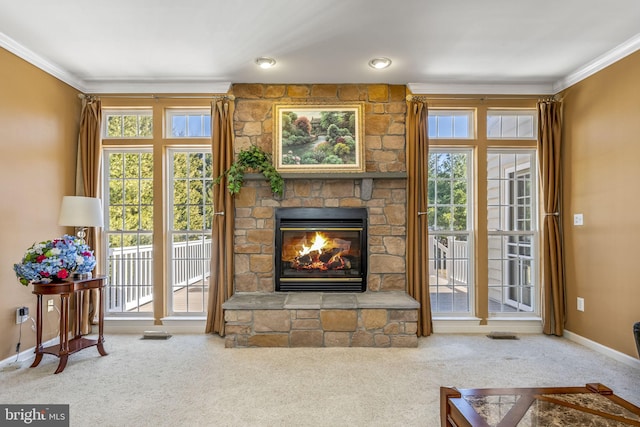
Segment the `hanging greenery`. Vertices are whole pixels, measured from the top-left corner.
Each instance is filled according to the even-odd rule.
[[[219,184],[225,175],[227,178],[227,187],[230,194],[237,194],[243,186],[244,180],[244,175],[247,170],[255,170],[263,174],[270,185],[272,192],[278,196],[282,196],[284,192],[284,181],[273,165],[272,159],[270,154],[265,152],[257,146],[253,145],[248,149],[243,150],[238,153],[238,159],[221,175],[215,179],[214,183]]]

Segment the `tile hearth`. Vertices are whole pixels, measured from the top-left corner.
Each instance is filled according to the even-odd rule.
[[[223,304],[225,315],[226,346],[234,348],[243,347],[417,347],[417,322],[419,303],[404,292],[386,292],[340,293],[307,292],[243,293],[236,294]]]

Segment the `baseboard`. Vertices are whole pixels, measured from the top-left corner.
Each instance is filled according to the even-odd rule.
[[[23,351],[18,354],[18,358],[17,363],[24,364],[31,364],[35,353],[35,346],[30,348]],[[14,355],[1,361],[0,362],[0,372],[3,367],[7,366],[16,362],[16,358],[15,353]],[[57,337],[47,341],[42,344],[44,348],[45,347],[51,346],[59,343],[59,338]],[[25,367],[26,365],[21,366]]]
[[[542,333],[542,325],[540,319],[535,318],[531,319],[522,319],[504,318],[488,320],[486,325],[480,325],[480,319],[476,318],[463,319],[457,318],[442,318],[438,319],[433,319],[433,325],[434,333],[453,334],[459,333],[478,334],[486,334],[492,332],[507,332],[527,334],[531,334]]]
[[[112,317],[104,320],[104,330],[105,334],[113,333],[116,334],[138,334],[142,335],[145,331],[164,331],[173,334],[200,334],[204,333],[206,320],[203,318],[170,317],[161,319],[162,324],[157,325],[153,318]]]
[[[563,332],[563,336],[571,341],[575,342],[622,363],[629,366],[640,370],[640,359],[637,359],[626,354],[610,348],[596,342],[583,337],[565,329]]]

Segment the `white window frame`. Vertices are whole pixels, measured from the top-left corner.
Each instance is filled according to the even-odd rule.
[[[166,154],[167,175],[166,186],[166,200],[168,201],[166,213],[167,223],[167,227],[166,231],[167,235],[166,255],[167,263],[166,267],[167,287],[166,295],[167,301],[167,310],[170,316],[204,316],[207,312],[208,297],[202,301],[203,307],[203,311],[176,311],[174,305],[173,281],[176,276],[173,245],[174,236],[178,234],[200,234],[211,237],[212,229],[194,230],[174,230],[173,196],[174,192],[174,172],[173,155],[176,153],[206,153],[211,154],[211,147],[201,146],[199,147],[167,147]],[[200,259],[208,266],[210,265],[210,250],[206,252],[205,245],[203,241],[203,252],[206,256]],[[191,284],[187,282],[187,308],[189,303],[188,299]],[[204,283],[201,290],[204,294]],[[206,276],[206,267],[202,267],[205,269],[204,276]],[[208,244],[212,244],[211,239]]]
[[[181,136],[173,136],[172,126],[173,118],[177,116],[187,116],[191,115],[202,116],[201,130],[203,135],[204,135],[206,116],[208,116],[211,124],[210,131],[213,132],[213,125],[211,122],[211,110],[203,108],[166,108],[164,120],[165,124],[164,131],[164,139],[208,139],[212,136],[191,136],[187,135]],[[186,129],[188,133],[189,127],[187,123]]]
[[[540,258],[539,253],[538,192],[537,158],[536,150],[532,148],[511,149],[489,148],[487,154],[514,154],[518,155],[529,154],[531,161],[526,166],[522,164],[505,167],[501,173],[500,181],[506,176],[527,170],[531,176],[531,230],[500,230],[487,228],[489,242],[492,237],[531,236],[531,269],[532,299],[533,307],[527,305],[511,299],[509,293],[509,287],[503,286],[502,293],[503,298],[502,304],[510,306],[516,309],[523,306],[531,309],[514,312],[507,312],[503,311],[497,312],[489,310],[489,318],[504,317],[528,317],[540,314],[540,281],[538,275]],[[502,284],[507,283],[509,278],[508,257],[508,252],[506,245],[501,249],[504,254],[502,269]],[[502,218],[506,221],[511,221],[509,210],[510,205],[500,207]],[[508,185],[503,185],[500,189],[502,200],[509,200],[510,195]],[[490,297],[492,287],[489,283],[488,294]],[[491,258],[487,248],[488,262]]]
[[[537,111],[534,109],[499,109],[489,108],[487,111],[487,140],[537,140]],[[530,117],[532,120],[532,136],[518,136],[519,125],[516,120],[516,136],[503,136],[502,129],[502,125],[503,117],[510,117],[508,116],[523,117]],[[501,127],[500,136],[490,136],[489,133],[490,129],[489,120],[493,116],[497,116],[501,117]]]
[[[152,148],[148,147],[141,147],[137,148],[129,147],[103,147],[102,183],[103,187],[103,212],[105,220],[105,224],[103,228],[103,240],[102,244],[103,250],[103,264],[109,268],[110,249],[109,246],[109,235],[113,233],[109,227],[110,209],[109,196],[109,181],[110,171],[108,163],[108,154],[113,153],[152,153]],[[129,311],[127,307],[122,305],[122,301],[126,302],[125,294],[128,289],[114,289],[116,279],[110,275],[110,281],[106,288],[106,315],[113,316],[148,317],[154,311]],[[137,307],[153,301],[153,257],[150,257],[151,269],[145,273],[138,269],[136,274],[144,274],[149,280],[151,284],[151,295],[141,297]],[[136,231],[125,231],[119,232],[121,235],[134,234],[141,230]],[[152,241],[155,237],[155,229],[150,230]],[[121,301],[118,305],[111,305],[114,299]],[[118,293],[117,298],[114,294]]]
[[[108,108],[102,108],[102,116],[101,131],[102,139],[116,140],[129,139],[143,139],[147,140],[153,138],[153,109],[130,109]],[[110,136],[107,134],[108,130],[108,116],[136,116],[138,123],[141,116],[149,116],[152,120],[152,134],[148,136],[142,136],[138,135],[134,136],[126,136],[122,135],[118,137]]]
[[[469,140],[476,139],[476,110],[472,108],[458,109],[429,109],[428,116],[428,123],[430,118],[435,118],[436,123],[435,136],[430,136],[429,139],[446,139]],[[456,117],[467,117],[467,130],[468,136],[461,137],[459,136],[455,136],[455,124],[454,122]],[[451,136],[439,136],[439,118],[444,118],[446,117],[451,117],[452,121]],[[427,129],[429,135],[429,128],[428,130]]]
[[[450,237],[462,236],[466,236],[467,240],[467,253],[466,257],[467,269],[465,276],[467,281],[466,286],[468,311],[453,311],[454,304],[452,299],[452,311],[437,311],[437,305],[432,307],[432,313],[434,318],[445,318],[449,317],[472,318],[475,316],[475,238],[474,221],[475,213],[474,192],[473,190],[476,178],[474,170],[474,157],[475,153],[472,148],[464,148],[445,146],[430,147],[429,154],[442,153],[463,153],[467,154],[467,218],[466,222],[467,226],[466,230],[451,230],[447,229],[429,230],[430,241],[435,239],[439,236],[447,237],[451,241]],[[428,257],[430,276],[432,263],[435,263],[435,259],[431,257],[430,251]],[[453,260],[455,272],[455,264],[459,265],[460,261],[456,261],[455,256]],[[456,277],[446,278],[454,281],[454,288]],[[453,284],[449,283],[444,286],[450,286]]]

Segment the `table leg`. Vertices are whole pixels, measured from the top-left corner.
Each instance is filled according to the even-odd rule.
[[[69,332],[69,304],[70,294],[61,294],[61,305],[60,328],[60,353],[69,353],[69,340],[68,336]]]
[[[101,356],[106,356],[108,353],[104,349],[103,343],[104,343],[103,331],[104,321],[104,312],[105,308],[104,297],[104,288],[105,287],[101,286],[98,291],[99,305],[98,303],[99,308],[98,321],[98,341],[97,348]]]
[[[65,354],[61,355],[60,356],[60,361],[58,366],[54,374],[57,374],[61,372],[65,369],[67,363],[68,357],[68,353]]]
[[[42,350],[42,295],[38,294],[37,296],[36,313],[36,343],[35,352],[36,356],[34,361],[30,367],[37,367],[41,360],[43,355]]]

